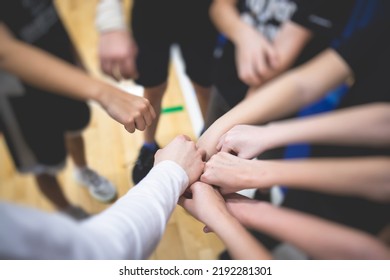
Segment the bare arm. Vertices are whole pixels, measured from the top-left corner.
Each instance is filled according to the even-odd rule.
[[[354,146],[383,147],[390,147],[390,104],[386,103],[372,103],[335,111],[330,113],[325,113],[303,118],[274,122],[264,126],[260,126],[238,125],[231,129],[220,138],[217,149],[224,152],[233,152],[243,158],[252,158],[260,154],[266,150],[291,144],[302,143],[307,142],[315,144],[349,145]]]
[[[294,245],[305,252],[310,256],[316,259],[390,259],[390,252],[388,248],[376,238],[361,231],[306,214],[273,206],[267,203],[259,202],[235,194],[226,200],[229,211],[244,225],[270,235],[276,238]]]
[[[135,61],[138,50],[137,45],[128,28],[125,18],[126,11],[121,0],[100,0],[97,6],[96,15],[96,26],[99,33],[98,54],[101,68],[104,73],[118,81],[123,79],[136,78],[138,74]]]
[[[390,104],[384,103],[375,103],[373,104],[363,105],[352,108],[302,119],[271,123],[269,127],[271,134],[276,133],[279,135],[274,135],[277,139],[271,145],[280,146],[290,143],[308,142],[313,143],[321,143],[343,145],[361,145],[373,147],[390,147]]]
[[[268,259],[271,257],[269,253],[227,210],[224,200],[217,190],[209,185],[198,182],[189,187],[193,198],[187,198],[182,196],[178,203],[197,219],[206,224],[207,228],[210,229],[218,235],[227,247],[227,249],[234,259]]]
[[[7,29],[6,26],[0,23],[0,68],[15,75],[27,83],[45,90],[81,100],[93,100],[99,103],[107,112],[114,119],[124,125],[129,132],[134,132],[135,129],[144,130],[146,126],[150,125],[152,121],[155,117],[155,113],[148,100],[144,98],[129,94],[89,76],[79,69],[70,64],[55,57],[50,54],[32,46],[24,43],[14,38]]]
[[[206,164],[204,172],[201,178],[203,182],[221,187],[221,193],[231,193],[248,188],[268,188],[275,185],[286,185],[292,188],[298,188],[339,195],[351,195],[366,198],[380,202],[390,202],[390,157],[384,157],[347,158],[335,159],[318,159],[279,161],[257,161],[241,159],[230,154],[224,153],[218,153],[211,158]]]
[[[235,125],[240,124],[263,124],[282,117],[297,111],[301,108],[323,97],[327,92],[343,82],[351,74],[351,70],[341,57],[334,50],[328,49],[309,62],[302,66],[294,70],[288,72],[266,84],[254,94],[241,102],[231,110],[219,119],[202,135],[198,141],[198,145],[206,150],[208,157],[215,153],[218,141],[220,137]]]

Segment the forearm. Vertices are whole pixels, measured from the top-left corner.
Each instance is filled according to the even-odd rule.
[[[84,229],[94,233],[103,240],[109,239],[112,242],[98,242],[99,246],[103,252],[110,258],[119,259],[144,259],[149,257],[158,244],[165,230],[166,224],[177,204],[179,196],[182,194],[188,185],[188,177],[185,171],[178,165],[171,161],[165,161],[156,165],[147,176],[109,209],[101,214],[87,221],[83,225]]]
[[[325,95],[327,91],[342,83],[350,74],[350,70],[343,60],[333,50],[327,50],[307,64],[293,71],[290,71],[260,88],[256,93],[245,99],[227,113],[217,120],[199,139],[198,145],[205,149],[209,157],[216,152],[216,145],[219,138],[236,124],[261,124],[286,116],[319,99]]]
[[[280,82],[272,82],[263,86],[263,88],[241,102],[224,115],[214,122],[201,136],[198,141],[198,146],[206,150],[207,159],[217,152],[216,148],[219,138],[237,124],[261,124],[266,122],[283,116],[299,109],[302,103],[298,97],[297,99],[299,90],[292,74],[287,74],[277,80]],[[284,108],[284,110],[280,110],[280,108]]]
[[[274,185],[285,185],[291,188],[298,188],[338,195],[351,195],[366,198],[380,202],[390,202],[390,175],[389,171],[390,165],[390,158],[386,157],[369,157],[367,158],[321,159],[295,160],[287,161],[250,161],[254,166],[253,170],[260,170],[252,175],[253,186],[261,186],[268,187]],[[261,172],[261,176],[257,175]]]
[[[219,237],[225,245],[233,259],[239,260],[242,259],[270,259],[271,255],[235,218],[229,215],[224,215],[217,219],[213,225],[213,230]]]
[[[386,103],[375,103],[377,104],[364,105],[338,111],[305,118],[284,121],[272,123],[267,127],[267,134],[271,139],[267,141],[271,146],[268,148],[274,148],[290,144],[307,142],[315,144],[359,145],[373,147],[383,147],[390,146],[390,105]]]
[[[247,24],[242,21],[240,17],[240,14],[236,6],[237,2],[236,0],[214,0],[210,7],[210,15],[213,22],[219,31],[225,35],[228,38],[235,43],[239,41],[239,37],[241,32],[243,28],[248,28]]]
[[[302,250],[315,259],[390,259],[390,253],[388,248],[377,239],[363,232],[309,215],[286,209],[276,207],[271,204],[261,203],[251,204],[245,210],[248,215],[246,219],[247,225],[254,229],[261,231],[283,241],[291,244]]]
[[[6,43],[1,47],[0,54],[0,68],[8,72],[13,74],[25,82],[48,91],[62,94],[66,96],[83,100],[93,100],[100,101],[101,95],[105,84],[89,76],[81,70],[72,65],[34,47],[26,44],[17,40],[8,38]]]

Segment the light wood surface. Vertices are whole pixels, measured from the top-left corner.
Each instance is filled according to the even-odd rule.
[[[117,187],[120,196],[127,192],[132,185],[130,178],[130,172],[137,156],[139,147],[142,143],[142,132],[130,134],[120,125],[111,119],[98,105],[91,103],[92,117],[90,124],[83,135],[86,142],[86,151],[89,165],[113,182]],[[196,221],[178,206],[169,221],[166,231],[160,244],[151,257],[151,259],[216,259],[224,247],[220,240],[213,234],[206,234],[202,232],[203,225]],[[57,0],[57,6],[84,65],[91,74],[113,83],[99,72],[97,56],[97,36],[94,26],[94,16],[97,0]],[[46,211],[53,211],[53,207],[40,193],[35,184],[34,178],[30,175],[21,175],[15,169],[4,141],[0,135],[0,199],[40,208]],[[194,135],[174,67],[170,67],[169,86],[163,101],[163,107],[168,107],[181,105],[185,106],[185,111],[162,115],[157,132],[157,140],[161,145],[165,145],[178,134],[185,134],[195,139]],[[98,213],[109,206],[95,201],[91,198],[86,190],[77,185],[73,179],[72,170],[73,164],[69,158],[66,167],[59,175],[64,191],[69,199],[75,204],[80,205],[91,213]],[[127,7],[131,5],[130,1],[124,1]]]

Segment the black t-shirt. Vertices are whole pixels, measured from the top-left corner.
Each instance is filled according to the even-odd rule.
[[[52,54],[69,62],[73,62],[73,55],[71,49],[71,43],[66,31],[59,18],[52,0],[13,0],[11,1],[0,1],[0,21],[4,23],[12,32],[15,37],[25,42],[40,48]]]
[[[12,1],[0,1],[0,21],[8,27],[15,37],[24,42],[39,48],[53,55],[70,63],[74,63],[74,53],[72,49],[72,45],[67,33],[59,17],[54,4],[53,0],[14,0]],[[50,100],[56,101],[63,98],[52,94],[24,83],[24,87],[28,95],[26,98],[31,98],[35,104],[45,104]]]
[[[306,62],[323,50],[330,46],[332,41],[340,36],[344,29],[356,2],[355,0],[346,0],[342,1],[332,0],[328,1],[324,0],[298,0],[298,8],[290,20],[304,27],[312,32],[313,37],[304,48],[293,66],[294,67]]]
[[[286,15],[290,12],[292,14],[284,17],[273,16],[275,17],[268,16],[266,21],[262,22],[256,19],[263,17],[259,16],[251,21],[256,22],[262,26],[258,30],[265,30],[265,35],[269,34],[274,35],[279,25],[284,21],[291,17],[291,20],[299,24],[313,32],[313,38],[305,47],[296,61],[295,66],[302,64],[326,48],[329,47],[333,39],[340,35],[349,17],[356,0],[336,1],[338,0],[291,0],[289,1],[267,1],[268,8],[272,13],[265,6],[257,9],[258,5],[254,5],[255,8],[247,14],[259,13],[259,15],[267,15],[271,13],[275,15],[282,14]],[[221,56],[216,58],[215,68],[213,72],[214,84],[230,106],[233,107],[244,98],[248,88],[238,77],[236,69],[234,45],[229,40],[223,47],[223,51]],[[241,12],[245,11],[248,8],[242,8],[246,5],[243,1],[239,4]],[[278,7],[274,2],[282,3]]]

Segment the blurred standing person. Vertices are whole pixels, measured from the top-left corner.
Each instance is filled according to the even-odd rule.
[[[340,35],[350,15],[355,1],[351,0],[341,2],[318,0],[314,1],[298,0],[269,1],[257,0],[214,0],[210,10],[212,20],[225,39],[221,41],[216,52],[215,70],[212,75],[216,90],[223,98],[229,107],[233,107],[244,98],[250,88],[255,88],[263,85],[268,81],[291,67],[296,66],[310,59],[330,45],[333,39]]]
[[[29,172],[34,174],[39,188],[44,195],[54,204],[57,209],[76,218],[83,218],[88,216],[82,208],[72,205],[65,196],[57,179],[56,175],[64,167],[67,154],[69,153],[75,164],[75,177],[80,184],[88,188],[91,195],[100,202],[108,203],[116,197],[116,190],[112,183],[88,167],[85,154],[84,143],[81,133],[88,123],[90,118],[90,110],[86,103],[63,96],[52,94],[51,90],[46,91],[26,83],[21,83],[14,77],[2,72],[1,77],[4,82],[1,86],[1,126],[5,133],[6,140],[17,169],[21,172]],[[3,47],[8,42],[15,42],[12,36],[19,40],[68,62],[74,62],[74,54],[71,47],[71,43],[55,9],[53,2],[48,0],[34,1],[30,0],[14,1],[0,4],[1,33]],[[4,57],[1,62],[6,66],[9,61],[9,57]],[[47,68],[47,72],[56,71],[51,68]],[[51,82],[48,77],[47,84]]]
[[[155,138],[161,106],[162,99],[167,87],[168,70],[171,46],[176,43],[180,46],[186,67],[186,73],[191,80],[204,118],[206,114],[211,86],[211,70],[212,56],[216,39],[216,32],[209,18],[208,12],[211,0],[193,0],[189,1],[173,0],[162,1],[158,0],[134,0],[131,12],[131,28],[127,27],[124,16],[125,12],[120,0],[101,0],[97,9],[96,23],[100,33],[99,52],[101,67],[104,73],[118,80],[131,78],[144,87],[144,97],[150,101],[156,113],[157,117],[153,124],[145,130],[144,141],[132,172],[133,183],[139,182],[149,171],[153,167],[154,154],[160,148]]]

